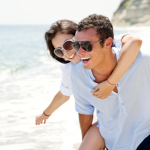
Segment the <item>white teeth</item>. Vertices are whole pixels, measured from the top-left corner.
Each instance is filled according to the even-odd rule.
[[[86,57],[88,58],[80,58],[83,60],[90,59],[90,57]]]
[[[69,57],[70,59],[74,57],[73,56],[75,55],[75,53]]]

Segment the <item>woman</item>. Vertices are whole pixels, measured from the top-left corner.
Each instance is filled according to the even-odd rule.
[[[49,116],[59,107],[68,100],[69,100],[71,93],[72,95],[70,80],[70,71],[73,66],[80,61],[80,58],[72,48],[71,45],[72,38],[74,37],[77,28],[77,24],[71,21],[67,20],[61,20],[56,22],[51,26],[50,30],[46,32],[45,37],[47,45],[48,48],[52,57],[63,64],[61,67],[62,73],[63,73],[62,82],[60,87],[60,91],[56,94],[53,100],[49,106],[44,110],[42,114],[38,115],[36,118],[36,125],[40,125],[44,121],[45,124]],[[111,93],[115,86],[114,84],[117,83],[131,65],[134,61],[136,58],[140,48],[141,44],[141,40],[135,36],[126,34],[126,35],[119,36],[114,43],[114,45],[118,47],[123,45],[118,63],[115,69],[109,78],[105,81],[101,83],[92,91],[90,92],[93,92],[93,96],[103,99],[105,98]],[[97,123],[95,123],[88,131],[84,137],[83,141],[79,149],[80,150],[97,150],[102,149],[105,147],[104,140],[101,135],[100,136],[99,130],[97,127]]]

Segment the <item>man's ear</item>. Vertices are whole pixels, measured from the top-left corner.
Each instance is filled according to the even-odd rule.
[[[109,47],[110,49],[113,43],[113,39],[110,37],[108,37],[105,41],[105,47],[109,49]]]

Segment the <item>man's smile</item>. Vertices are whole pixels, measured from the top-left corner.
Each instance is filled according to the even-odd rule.
[[[81,57],[81,59],[83,63],[87,63],[90,59],[92,57],[84,57],[86,58]]]

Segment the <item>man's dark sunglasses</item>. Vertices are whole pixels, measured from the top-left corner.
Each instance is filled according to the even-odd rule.
[[[79,41],[73,42],[72,41],[72,46],[75,51],[78,52],[80,48],[80,46],[86,51],[89,52],[93,51],[92,50],[92,46],[98,43],[99,42],[100,42],[105,39],[102,39],[96,42],[97,43],[91,44],[90,42],[86,41],[80,41],[80,43],[79,45]]]

